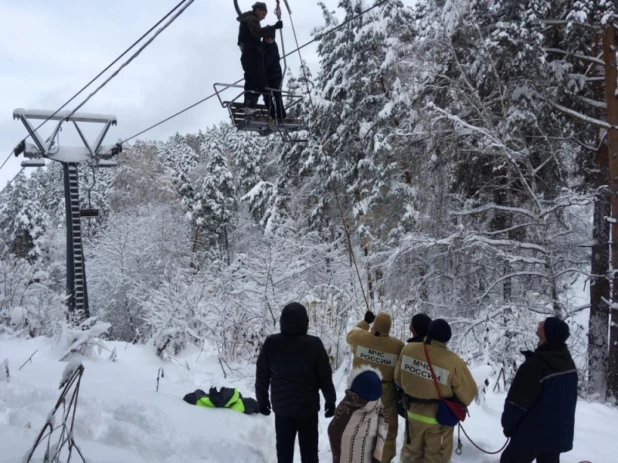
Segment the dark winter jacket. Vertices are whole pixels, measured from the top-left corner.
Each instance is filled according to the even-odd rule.
[[[234,388],[230,388],[222,387],[219,391],[215,388],[211,387],[207,395],[203,390],[198,389],[192,393],[187,394],[183,399],[187,403],[208,408],[225,408],[247,414],[253,414],[258,413],[257,400],[250,398],[243,398],[239,391]]]
[[[517,372],[507,397],[502,418],[504,433],[512,438],[510,446],[532,449],[538,454],[546,453],[550,454],[570,451],[573,446],[575,415],[578,387],[578,377],[576,368],[566,345],[558,350],[546,345],[542,345],[534,352],[529,351],[523,352],[526,359]]]
[[[268,81],[281,80],[283,76],[282,69],[280,63],[280,56],[278,46],[276,42],[269,44],[263,41],[264,53],[264,61],[266,76]]]
[[[424,342],[424,340],[425,336],[417,335],[417,336],[410,338],[405,342],[409,343],[420,343]]]
[[[236,19],[240,22],[239,30],[238,43],[242,50],[255,49],[262,49],[262,38],[274,35],[274,30],[272,26],[261,27],[260,22],[256,15],[251,11],[244,13]]]
[[[269,387],[271,388],[272,408],[275,414],[290,417],[302,417],[318,413],[320,409],[319,391],[322,391],[326,404],[336,404],[336,394],[332,379],[332,372],[327,353],[320,339],[314,336],[307,335],[308,325],[308,317],[305,308],[296,304],[291,307],[284,308],[280,319],[281,333],[269,336],[265,341],[257,361],[256,382],[255,386],[257,398],[260,407],[270,406],[269,395]]]

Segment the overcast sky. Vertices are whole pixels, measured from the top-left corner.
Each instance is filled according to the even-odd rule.
[[[0,164],[26,133],[21,122],[12,120],[13,108],[27,108],[55,110],[112,61],[174,6],[180,0],[0,0]],[[117,115],[118,123],[106,140],[112,142],[128,137],[212,93],[214,82],[232,82],[242,77],[239,52],[236,45],[238,26],[232,0],[196,0],[185,13],[153,42],[140,56],[86,105],[82,111]],[[147,139],[164,139],[176,133],[193,132],[226,119],[228,113],[213,99],[144,135]],[[316,0],[289,0],[301,44],[311,39],[312,30],[324,22]],[[19,171],[22,158],[12,157],[0,173],[0,189]],[[303,50],[303,57],[314,70],[318,70],[315,44]],[[295,48],[291,29],[284,12],[284,35],[288,51]],[[275,0],[268,0],[269,14],[262,24],[272,24],[277,20],[274,14]],[[248,10],[254,0],[238,0],[242,10]],[[288,63],[295,72],[298,68],[299,60],[296,54]],[[338,0],[323,0],[330,9],[336,9]]]

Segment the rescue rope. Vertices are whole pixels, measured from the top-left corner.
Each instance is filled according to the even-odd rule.
[[[343,211],[335,181],[332,177],[332,170],[331,173],[331,179],[329,183],[335,197],[339,213],[341,219],[348,244],[350,256],[352,260],[360,286],[367,309],[370,311],[371,307],[366,293],[364,287],[353,249],[349,229]],[[291,12],[288,6],[288,13],[297,49],[306,86],[313,114],[313,119],[316,125],[316,131],[320,141],[321,149],[327,156],[333,158],[327,152],[322,134],[320,128],[319,118],[317,116],[317,111],[312,96],[307,73],[302,56],[301,51],[302,47],[300,47]]]
[[[458,424],[458,445],[456,451],[457,455],[461,455],[463,451],[463,445],[461,441],[461,433],[462,431],[471,444],[480,451],[486,454],[491,455],[495,455],[500,453],[504,451],[510,441],[508,437],[506,442],[500,450],[493,452],[485,450],[476,444],[469,436],[466,431],[461,424]]]

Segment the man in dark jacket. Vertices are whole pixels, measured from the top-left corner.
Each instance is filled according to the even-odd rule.
[[[270,35],[264,39],[264,63],[268,89],[280,89],[282,83],[283,77],[282,69],[280,63],[280,56],[278,46],[275,40],[275,31]],[[282,96],[280,92],[273,92],[274,100],[274,106],[272,101],[269,101],[270,109],[270,114],[272,118],[281,121],[286,118],[285,108],[283,102]]]
[[[531,463],[536,459],[536,463],[559,463],[560,454],[572,450],[573,443],[578,380],[577,370],[566,345],[569,334],[569,327],[565,322],[555,317],[550,317],[538,325],[537,333],[540,343],[536,351],[522,352],[526,359],[517,372],[507,397],[502,418],[503,433],[512,439],[501,458],[501,463]]]
[[[265,3],[261,2],[257,2],[253,6],[251,11],[244,13],[237,18],[240,24],[239,28],[238,45],[242,51],[241,62],[244,71],[245,87],[245,114],[249,115],[253,113],[258,101],[260,94],[264,94],[267,82],[264,68],[262,39],[268,35],[272,35],[276,29],[280,29],[284,26],[280,20],[275,25],[262,28],[260,22],[267,16],[267,7]]]
[[[269,387],[271,388],[272,408],[275,414],[278,463],[293,463],[295,439],[298,433],[302,463],[318,463],[318,413],[320,409],[319,391],[321,390],[325,400],[325,417],[333,417],[336,406],[336,394],[332,379],[332,372],[327,353],[320,339],[314,336],[307,335],[309,319],[305,307],[298,303],[291,303],[284,307],[280,321],[281,333],[270,336],[266,339],[258,357],[255,388],[260,411],[264,415],[270,415],[271,403],[269,399]]]
[[[410,331],[413,337],[407,340],[408,343],[422,343],[426,337],[429,325],[433,320],[426,314],[421,313],[413,316],[410,325]]]

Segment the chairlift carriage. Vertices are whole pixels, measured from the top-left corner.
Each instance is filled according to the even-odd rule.
[[[272,88],[266,87],[265,92],[259,92],[252,90],[247,90],[241,85],[233,84],[215,83],[213,87],[222,107],[228,110],[231,122],[238,130],[256,132],[261,136],[268,136],[274,133],[279,134],[283,142],[292,143],[304,142],[308,141],[294,138],[291,134],[306,129],[301,119],[284,118],[278,113],[280,109],[276,101],[276,96],[283,100],[284,98],[289,101],[288,106],[284,108],[285,112],[300,102],[302,98],[280,88]],[[272,103],[275,115],[271,114],[270,109],[266,104],[257,104],[252,115],[248,117],[245,113],[245,106],[243,102],[247,93],[262,96],[265,100]],[[221,96],[222,92],[231,88],[242,89],[242,92],[230,101],[224,101]],[[287,63],[282,30],[280,33],[280,40],[282,48],[284,65],[283,76],[285,76],[287,69]],[[282,16],[280,0],[276,0],[277,5],[275,11],[276,16],[280,21]],[[242,12],[238,5],[238,1],[234,0],[234,5],[237,13],[240,17]],[[287,10],[291,13],[288,1],[284,0]],[[281,87],[284,81],[281,80]]]
[[[246,93],[260,93],[266,99],[274,100],[274,92],[281,93],[281,98],[286,98],[292,102],[285,108],[286,111],[301,101],[303,99],[286,91],[266,87],[266,93],[250,91],[245,91],[243,87],[239,85],[219,83],[215,83],[213,86],[222,107],[227,109],[232,123],[238,130],[256,132],[262,136],[266,136],[276,133],[280,135],[283,141],[290,143],[307,141],[295,139],[291,134],[305,129],[303,122],[299,119],[288,118],[284,119],[280,118],[277,113],[278,109],[274,104],[275,114],[275,118],[272,117],[267,106],[263,104],[258,104],[255,108],[256,112],[249,118],[246,117],[244,111],[245,107],[241,100],[243,99]],[[221,93],[228,88],[236,88],[244,90],[230,101],[224,101],[221,97]]]

